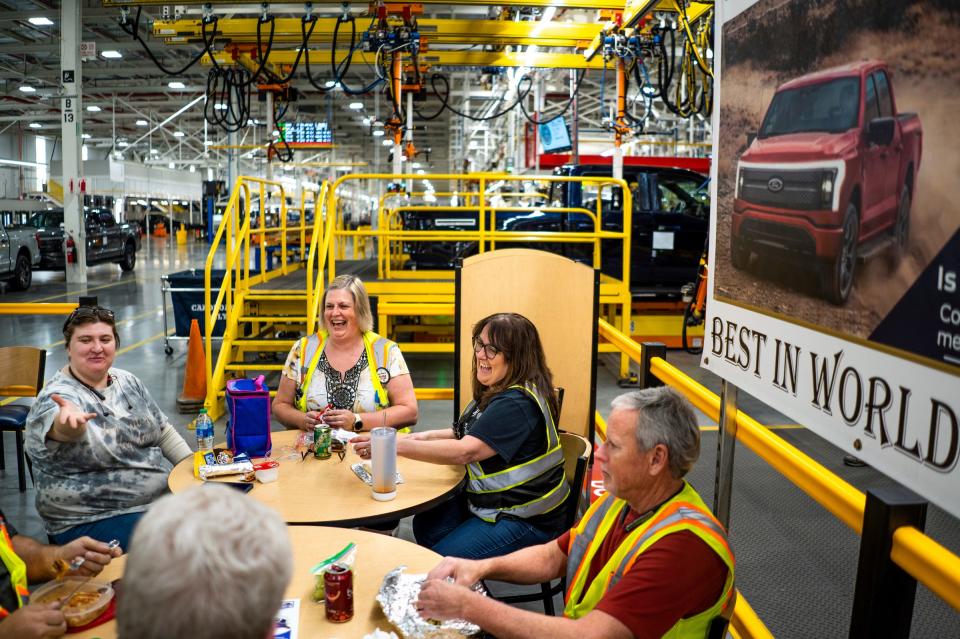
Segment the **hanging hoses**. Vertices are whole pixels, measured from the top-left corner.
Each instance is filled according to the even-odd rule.
[[[206,89],[206,102],[204,108],[204,116],[208,123],[222,128],[228,132],[236,132],[246,126],[250,119],[251,108],[250,73],[246,69],[238,68],[214,67],[208,74]]]
[[[351,15],[346,18],[339,16],[335,24],[331,48],[331,69],[334,74],[334,82],[339,84],[346,95],[360,95],[369,93],[383,81],[380,76],[368,85],[360,89],[354,89],[348,86],[345,79],[351,64],[356,47],[356,19]],[[336,60],[336,54],[340,25],[344,22],[349,22],[351,27],[351,37],[350,48],[347,57],[338,64]]]
[[[273,109],[273,121],[279,135],[277,143],[271,139],[269,143],[268,158],[271,151],[280,162],[286,163],[294,160],[294,150],[286,139],[283,126],[281,126],[281,121],[287,113],[290,104],[285,100],[274,100]]]
[[[316,16],[304,16],[301,21],[301,26],[302,42],[289,74],[285,77],[278,77],[277,82],[283,84],[287,83],[292,79],[296,72],[304,52],[308,49],[310,39],[316,26],[318,20]],[[309,30],[305,29],[308,22],[310,26]]]
[[[568,100],[560,112],[545,120],[534,119],[527,111],[525,104],[521,101],[520,106],[521,110],[528,122],[535,124],[546,124],[564,116],[577,96],[582,82],[585,76],[586,70],[582,69],[577,79],[573,93]],[[518,84],[518,92],[520,84],[527,83],[529,87],[522,93],[521,100],[529,94],[533,87],[533,80],[530,76],[525,74],[520,80]]]
[[[538,121],[530,115],[524,104],[533,87],[533,78],[527,74],[522,75],[517,84],[517,98],[510,106],[496,113],[486,116],[474,116],[456,109],[449,103],[450,91],[450,85],[446,77],[438,73],[431,74],[431,89],[436,98],[441,102],[440,108],[434,113],[430,115],[424,115],[418,110],[414,111],[420,119],[429,121],[437,118],[446,110],[461,117],[477,122],[494,120],[507,114],[518,106],[526,119],[532,124],[546,124],[566,114],[579,92],[581,84],[585,76],[586,70],[582,69],[580,73],[575,86],[573,94],[559,113],[546,120]],[[436,88],[439,80],[443,85],[443,94]]]
[[[181,75],[191,68],[209,52],[209,47],[205,46],[204,50],[194,57],[184,66],[176,70],[170,70],[163,65],[150,49],[146,42],[142,39],[139,33],[139,29],[142,6],[137,6],[135,17],[131,25],[126,11],[122,12],[119,24],[120,28],[140,44],[144,51],[157,67],[164,73],[171,76],[176,76]],[[217,17],[212,15],[208,20],[205,16],[201,23],[204,27],[209,23],[214,25],[214,32],[216,31]]]

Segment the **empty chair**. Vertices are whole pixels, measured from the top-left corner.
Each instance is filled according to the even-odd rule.
[[[46,350],[30,347],[1,347],[0,352],[0,396],[9,398],[24,397],[35,397],[43,385],[46,356]],[[15,436],[18,469],[19,491],[24,492],[26,488],[25,466],[27,462],[24,452],[24,434],[26,419],[31,405],[15,404],[0,405],[0,469],[5,469],[5,464],[2,432],[13,432]]]

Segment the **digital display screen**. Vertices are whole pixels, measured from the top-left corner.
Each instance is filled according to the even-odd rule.
[[[572,146],[568,129],[563,116],[559,116],[545,123],[538,125],[541,144],[544,152],[548,153],[566,151],[572,149]]]
[[[332,132],[328,127],[326,122],[304,122],[288,123],[284,122],[280,124],[280,130],[283,138],[286,142],[291,144],[302,143],[333,143]]]

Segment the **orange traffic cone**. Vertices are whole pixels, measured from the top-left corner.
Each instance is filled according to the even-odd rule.
[[[178,412],[182,414],[198,412],[204,405],[206,397],[205,356],[198,321],[194,318],[191,323],[186,366],[182,393],[177,400]]]

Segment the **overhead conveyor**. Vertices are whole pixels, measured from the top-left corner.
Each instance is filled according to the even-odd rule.
[[[420,36],[430,44],[465,44],[500,46],[514,45],[548,47],[585,48],[599,33],[602,25],[595,23],[552,22],[545,24],[503,20],[451,19],[417,18],[417,25]],[[197,19],[158,20],[153,23],[153,35],[168,44],[202,44],[204,34],[202,21]],[[252,44],[257,42],[257,18],[219,18],[215,31],[207,34],[219,43],[232,44]],[[275,20],[274,44],[302,44],[301,18],[279,18]],[[311,36],[308,41],[310,45],[329,44],[333,40],[337,18],[318,18]]]

